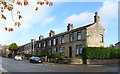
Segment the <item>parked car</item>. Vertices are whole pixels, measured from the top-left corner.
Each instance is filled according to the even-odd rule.
[[[32,57],[29,59],[30,63],[42,63],[42,59],[38,57]]]
[[[20,55],[16,55],[14,58],[14,60],[22,60],[22,57]]]

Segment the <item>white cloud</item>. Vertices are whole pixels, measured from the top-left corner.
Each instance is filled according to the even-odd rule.
[[[95,17],[93,17],[95,12],[98,11],[99,15],[101,18],[101,22],[106,25],[107,24],[111,21],[110,20],[119,18],[118,17],[118,3],[113,1],[104,1],[103,4],[103,6],[94,12],[86,12],[86,11],[82,13],[78,14],[74,14],[66,18],[64,22],[67,23],[71,23],[75,25],[83,25],[87,23],[93,22],[95,20],[93,18]]]
[[[65,24],[71,23],[75,25],[79,25],[83,24],[82,25],[87,23],[85,22],[91,23],[93,20],[93,13],[88,12],[84,12],[79,14],[77,15],[78,14],[74,14],[65,19],[64,23],[65,21]]]
[[[116,25],[117,26],[119,24],[114,24],[114,25],[109,22],[112,20],[117,20],[118,18],[118,3],[113,1],[114,2],[109,1],[105,1],[103,4],[103,6],[99,9],[99,13],[101,18],[101,22],[105,27],[108,26],[106,27],[110,26],[109,27],[111,26],[115,26]]]

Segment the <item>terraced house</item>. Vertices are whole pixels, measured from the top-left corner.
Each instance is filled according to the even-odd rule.
[[[22,52],[23,50],[24,54],[28,54],[33,53],[31,54],[39,55],[41,51],[41,50],[45,50],[49,52],[49,53],[53,53],[60,52],[62,56],[63,55],[66,56],[70,58],[76,58],[83,54],[82,53],[83,46],[97,47],[104,46],[104,32],[105,30],[100,23],[100,17],[99,17],[97,12],[96,11],[94,18],[94,22],[91,24],[86,25],[75,29],[74,28],[73,24],[68,24],[67,29],[67,31],[59,34],[54,34],[56,33],[52,30],[50,31],[49,36],[50,37],[45,38],[41,35],[39,36],[39,40],[36,40],[32,39],[31,42],[22,46],[21,45],[20,52]]]

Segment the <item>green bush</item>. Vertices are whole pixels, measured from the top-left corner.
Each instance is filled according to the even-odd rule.
[[[62,60],[65,59],[65,56],[62,56],[58,57],[58,60]]]
[[[84,60],[87,59],[107,59],[120,58],[120,48],[115,48],[105,47],[107,48],[103,47],[84,47],[82,53],[83,51],[82,57]]]

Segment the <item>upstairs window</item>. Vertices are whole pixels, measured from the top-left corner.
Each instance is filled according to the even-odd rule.
[[[64,36],[62,36],[61,39],[61,43],[65,43]]]
[[[54,38],[53,41],[53,45],[56,45],[56,38]]]
[[[42,47],[41,46],[41,43],[39,43],[38,48]]]
[[[77,40],[81,40],[82,37],[81,32],[78,32],[77,35]]]
[[[48,41],[47,42],[47,46],[51,46],[51,40],[50,40]]]
[[[69,41],[72,42],[73,40],[73,34],[70,34],[69,37]]]
[[[100,42],[103,43],[103,36],[104,35],[100,34]]]
[[[44,48],[46,46],[46,42],[44,42]]]

